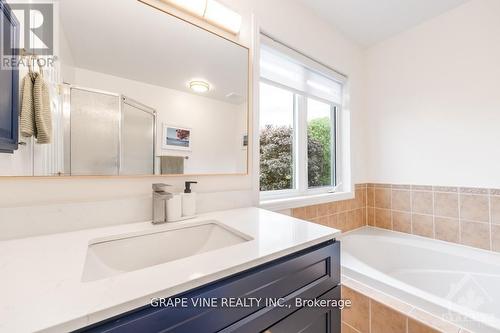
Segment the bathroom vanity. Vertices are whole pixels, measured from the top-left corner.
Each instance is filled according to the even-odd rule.
[[[329,241],[246,271],[206,285],[168,299],[153,299],[154,307],[150,305],[81,330],[79,332],[216,332],[259,332],[269,330],[273,332],[299,332],[308,327],[311,332],[339,333],[340,310],[336,308],[307,308],[296,306],[295,299],[340,299],[340,290],[338,286],[340,279],[339,261],[340,247],[338,242]]]
[[[339,244],[335,239],[340,233],[336,230],[256,208],[246,208],[204,214],[193,220],[159,225],[146,222],[4,241],[0,242],[0,273],[2,277],[0,313],[0,332],[64,332],[69,331],[90,332],[251,332],[293,332],[308,328],[308,332],[340,332],[340,313],[336,307],[296,307],[295,299],[339,299]],[[187,299],[187,306],[157,306],[161,297],[171,301]],[[215,300],[219,303],[212,306],[193,306],[192,299]],[[222,302],[231,299],[247,303],[239,306],[222,306]],[[261,299],[260,303],[248,304],[253,299]]]

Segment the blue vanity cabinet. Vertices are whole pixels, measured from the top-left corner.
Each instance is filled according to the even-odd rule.
[[[312,308],[293,308],[293,311],[289,311],[287,316],[283,311],[278,315],[279,309],[274,309],[265,315],[249,317],[228,327],[219,333],[239,332],[240,333],[253,333],[257,332],[274,333],[292,333],[297,332],[306,333],[340,333],[341,327],[341,316],[340,309],[324,307]],[[319,297],[312,297],[321,300],[339,300],[341,297],[341,290],[340,286],[330,290]],[[310,297],[304,297],[308,299],[313,299]],[[300,295],[301,298],[306,295]]]
[[[0,15],[1,13],[0,23],[2,26],[0,29],[0,40],[2,53],[0,56],[4,68],[0,68],[0,153],[12,153],[18,149],[18,129],[19,111],[18,107],[19,91],[19,76],[18,69],[13,67],[11,62],[17,55],[17,47],[19,39],[19,25],[12,11],[5,0],[0,0]]]
[[[261,299],[260,304],[248,304],[238,307],[197,307],[188,302],[188,307],[157,307],[147,306],[80,330],[77,332],[140,333],[159,332],[192,333],[233,332],[282,332],[291,333],[295,332],[336,333],[340,332],[340,314],[337,308],[302,308],[296,306],[295,299],[313,299],[317,298],[340,299],[340,243],[332,240],[240,273],[176,296],[170,299],[226,299],[231,298],[248,299]],[[281,306],[272,306],[269,301],[280,299]]]
[[[310,333],[341,333],[341,314],[339,309],[321,308],[303,308],[294,312],[272,326],[265,329],[265,333],[289,333],[293,332]],[[320,296],[319,299],[340,299],[340,286]],[[259,331],[251,331],[255,333]]]

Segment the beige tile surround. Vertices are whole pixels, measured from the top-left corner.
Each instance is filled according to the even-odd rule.
[[[367,225],[465,245],[492,251],[500,252],[500,189],[492,189],[434,186],[383,184],[357,184],[355,190],[355,195],[354,199],[292,209],[292,216],[338,229],[346,232]]]
[[[342,312],[342,333],[470,333],[470,332],[451,323],[403,302],[398,299],[383,293],[346,277],[342,277],[342,298],[351,300],[352,304],[351,308],[345,308]]]
[[[478,248],[500,252],[500,189],[493,189],[412,185],[385,184],[358,184],[356,188],[355,199],[293,209],[292,216],[345,231],[353,230],[366,225],[407,233]],[[343,277],[342,297],[353,300],[353,308],[342,311],[342,333],[471,333],[463,329],[381,292],[358,283],[353,280]]]
[[[500,252],[500,190],[494,189],[447,187],[439,186],[394,185],[387,184],[367,184],[367,224],[373,226],[470,246],[478,248]]]
[[[362,184],[355,187],[355,198],[353,199],[340,201],[292,209],[292,216],[298,218],[327,226],[341,230],[344,232],[356,229],[367,225],[367,220],[366,208],[367,204],[366,199],[367,188],[366,184]]]

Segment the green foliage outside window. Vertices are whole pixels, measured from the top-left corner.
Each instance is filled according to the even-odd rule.
[[[311,151],[309,154],[309,168],[311,168],[311,164],[315,165],[320,164],[320,170],[314,174],[314,178],[309,177],[309,187],[332,185],[331,177],[332,178],[331,172],[332,152],[331,135],[332,127],[330,118],[325,117],[311,120],[308,124],[308,139],[310,143],[313,140],[319,142],[322,149],[318,154],[318,156],[311,162]]]
[[[260,187],[261,191],[268,191],[289,189],[293,188],[293,128],[286,126],[277,127],[268,125],[260,132]]]
[[[268,125],[260,132],[260,187],[261,191],[267,191],[292,189],[294,184],[293,176],[294,172],[293,167],[293,129],[288,126],[276,126]],[[310,187],[329,185],[331,184],[331,125],[330,118],[326,118],[315,119],[309,122],[308,127],[308,178]]]

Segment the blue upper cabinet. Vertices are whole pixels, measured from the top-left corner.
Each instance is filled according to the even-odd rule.
[[[17,68],[10,68],[5,64],[10,64],[12,59],[16,59],[19,39],[19,25],[10,8],[4,0],[0,0],[0,10],[2,17],[0,21],[2,25],[1,34],[1,45],[0,49],[2,53],[0,56],[2,63],[0,71],[0,153],[13,153],[18,147],[19,97],[19,73]]]

